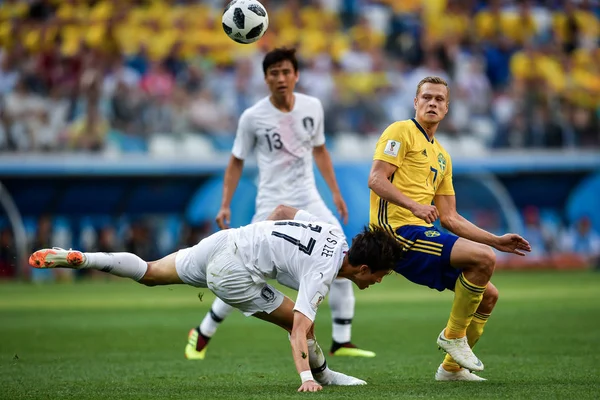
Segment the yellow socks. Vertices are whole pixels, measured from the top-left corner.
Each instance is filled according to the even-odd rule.
[[[469,346],[473,348],[483,333],[485,324],[487,323],[490,314],[485,314],[476,311],[471,322],[467,329],[467,338]]]
[[[473,348],[483,333],[485,325],[490,315],[478,312],[475,313],[467,329],[466,333],[469,346]],[[445,370],[451,372],[458,372],[461,368],[448,353],[446,355],[442,364],[442,365]]]
[[[468,327],[482,299],[486,286],[478,286],[471,283],[461,274],[455,283],[455,294],[451,314],[445,332],[446,338],[451,339],[460,338],[465,336]]]

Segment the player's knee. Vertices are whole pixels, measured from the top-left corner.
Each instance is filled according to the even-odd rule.
[[[144,275],[144,277],[140,280],[138,282],[146,286],[152,287],[157,285],[157,280],[150,276]]]
[[[476,258],[477,258],[478,269],[479,269],[481,273],[485,274],[491,277],[493,273],[496,263],[496,256],[494,252],[491,247],[485,246],[481,246],[478,250]]]
[[[143,277],[138,282],[147,286],[154,286],[158,285],[161,279],[159,275],[159,270],[156,266],[156,262],[149,262],[147,270]]]

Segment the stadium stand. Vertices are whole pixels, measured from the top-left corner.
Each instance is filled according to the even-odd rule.
[[[303,60],[298,90],[320,98],[325,107],[328,145],[335,160],[345,164],[338,171],[345,196],[356,217],[347,228],[350,235],[365,221],[364,165],[371,156],[374,140],[389,122],[411,117],[415,83],[428,74],[440,75],[450,82],[452,107],[437,136],[457,160],[502,153],[500,158],[490,157],[486,168],[497,174],[522,222],[525,208],[539,200],[540,221],[557,235],[583,216],[572,214],[599,189],[574,188],[599,166],[593,160],[597,153],[578,156],[582,152],[600,148],[600,6],[597,1],[469,0],[313,0],[265,1],[272,25],[257,45],[240,45],[226,38],[220,24],[223,1],[143,0],[7,0],[0,2],[0,158],[22,161],[2,164],[0,176],[20,209],[30,246],[44,212],[62,244],[85,242],[96,248],[101,237],[117,237],[120,244],[135,236],[137,241],[160,242],[165,249],[214,229],[212,222],[223,157],[230,151],[238,117],[246,107],[266,94],[260,62],[265,51],[276,46],[295,46]],[[480,164],[457,163],[461,190],[482,194],[479,208],[499,208],[498,194],[466,176],[482,168]],[[95,185],[68,186],[82,176],[70,172],[71,162],[88,174],[98,170],[118,178],[103,187],[105,201],[95,201]],[[463,212],[483,223],[507,225],[513,216],[485,214],[475,207]],[[16,176],[26,176],[52,192],[44,199],[17,182]],[[251,212],[252,175],[242,182],[247,191],[238,224],[246,222]],[[534,154],[553,149],[567,149],[571,157],[553,156],[529,159],[515,154]],[[0,240],[11,242],[9,217],[0,212]],[[215,164],[211,167],[182,166],[173,161],[182,158]],[[532,181],[558,184],[554,193],[533,188]],[[64,194],[45,182],[41,177],[64,180]],[[187,178],[169,185],[161,180],[168,174]],[[152,166],[135,167],[139,156],[156,162]],[[2,262],[0,275],[15,275],[15,269]],[[48,165],[31,163],[42,155],[52,157]],[[592,229],[600,229],[599,217],[591,215]],[[2,249],[0,261],[15,258]],[[87,168],[80,165],[79,158],[88,159]],[[149,215],[162,214],[161,222]],[[188,177],[199,174],[196,182]]]

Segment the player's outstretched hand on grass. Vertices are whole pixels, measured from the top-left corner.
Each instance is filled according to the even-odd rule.
[[[516,254],[521,256],[525,256],[525,252],[531,252],[531,247],[528,241],[523,238],[519,235],[510,233],[499,237],[495,244],[492,246],[496,249],[503,252]]]
[[[227,229],[229,228],[231,212],[230,208],[222,207],[219,211],[215,219],[215,220],[217,224],[220,229]]]
[[[314,392],[322,390],[322,386],[315,382],[315,381],[310,380],[303,383],[302,384],[298,390],[298,392]]]

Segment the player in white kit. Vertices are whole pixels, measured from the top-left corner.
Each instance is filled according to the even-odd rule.
[[[128,277],[148,286],[175,284],[186,284],[197,287],[207,287],[217,296],[231,306],[237,308],[247,316],[251,315],[282,327],[289,332],[294,362],[302,382],[298,391],[319,391],[323,385],[335,385],[350,386],[367,384],[362,380],[330,370],[314,335],[314,321],[317,310],[336,278],[345,277],[362,289],[379,282],[391,271],[402,252],[399,242],[382,228],[366,229],[354,238],[350,249],[341,229],[337,225],[320,222],[315,216],[288,206],[279,206],[267,220],[239,228],[219,231],[192,247],[180,250],[154,262],[147,262],[132,253],[85,253],[75,250],[41,249],[31,255],[29,262],[34,268],[48,268],[63,267],[79,269],[91,268],[123,277]],[[295,303],[267,282],[272,279],[299,292]]]
[[[222,230],[229,227],[231,201],[241,175],[245,160],[252,152],[256,153],[259,175],[259,182],[255,214],[251,222],[263,221],[277,205],[284,204],[307,211],[324,221],[341,227],[338,221],[324,203],[316,187],[313,169],[313,158],[332,193],[334,202],[341,218],[347,223],[347,209],[338,187],[330,157],[325,145],[323,106],[317,98],[293,92],[298,78],[298,63],[293,49],[275,49],[265,55],[263,62],[265,80],[271,95],[260,100],[241,115],[230,161],[225,173],[221,208],[215,220]],[[351,325],[354,315],[355,299],[351,282],[345,279],[338,279],[332,285],[329,300],[332,316],[332,340],[330,355],[374,357],[376,353],[358,348],[351,342]],[[185,351],[186,358],[193,360],[204,359],[208,343],[220,324],[234,309],[217,298],[200,325],[190,330]]]

